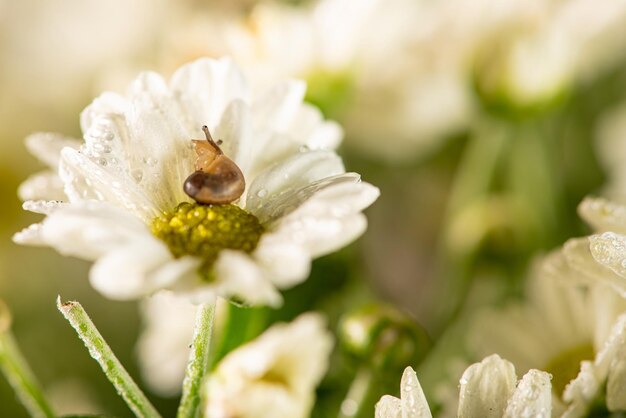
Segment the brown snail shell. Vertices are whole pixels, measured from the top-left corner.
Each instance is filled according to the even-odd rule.
[[[196,152],[198,156],[195,165],[196,171],[185,180],[183,188],[185,193],[197,202],[201,204],[213,205],[230,203],[238,199],[243,193],[245,189],[245,180],[243,174],[237,165],[222,152],[219,146],[222,141],[214,142],[206,125],[202,127],[207,140],[193,140]]]

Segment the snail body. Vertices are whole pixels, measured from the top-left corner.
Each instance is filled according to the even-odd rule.
[[[224,155],[219,146],[222,141],[214,142],[206,125],[202,127],[207,140],[193,140],[197,158],[195,164],[195,171],[185,181],[183,187],[185,193],[200,204],[215,205],[228,204],[238,199],[243,193],[245,189],[245,180],[243,174],[239,168],[231,159]]]

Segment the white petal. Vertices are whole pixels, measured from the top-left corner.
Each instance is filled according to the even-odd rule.
[[[271,282],[265,278],[261,269],[248,255],[240,251],[226,250],[222,250],[214,266],[214,272],[217,278],[219,293],[220,295],[240,297],[249,304],[266,304],[272,306],[279,306],[282,302],[282,298]]]
[[[246,209],[253,213],[263,223],[275,217],[274,213],[276,208],[267,203],[280,198],[282,194],[287,193],[292,194],[318,180],[344,173],[343,161],[333,152],[313,151],[298,154],[281,163],[262,172],[250,185],[246,200]]]
[[[49,215],[61,208],[67,207],[68,203],[59,201],[54,201],[38,200],[36,201],[25,201],[22,206],[24,210],[40,214]]]
[[[410,367],[407,367],[404,371],[401,382],[401,396],[402,418],[433,418],[428,404],[416,374],[414,370]]]
[[[304,210],[293,213],[285,219],[281,220],[275,232],[285,236],[289,240],[307,249],[313,258],[327,254],[345,246],[359,237],[366,230],[367,224],[367,220],[363,214],[357,213],[342,217],[320,217],[315,214],[310,215]]]
[[[460,388],[458,418],[501,418],[504,412],[509,398],[515,389],[516,381],[515,368],[511,363],[494,354],[486,358],[482,362],[473,364],[464,373],[460,381]]]
[[[195,272],[202,261],[191,257],[185,257],[177,260],[173,259],[169,250],[163,243],[152,237],[148,237],[144,239],[138,239],[124,246],[121,246],[99,258],[90,270],[90,282],[94,288],[107,297],[119,300],[128,300],[151,294],[160,289],[165,288]]]
[[[551,403],[552,401],[551,375],[542,371],[532,369],[523,376],[508,403],[504,416],[506,418],[550,418],[552,409]]]
[[[21,183],[18,189],[18,196],[22,201],[33,200],[66,200],[67,197],[64,191],[64,185],[61,179],[56,172],[48,171],[43,171],[29,176],[25,181]]]
[[[105,92],[93,100],[81,113],[80,118],[81,128],[83,132],[87,132],[100,122],[100,119],[105,115],[110,116],[122,116],[129,108],[128,102],[124,96],[110,92]]]
[[[355,173],[345,173],[317,180],[299,189],[294,189],[280,193],[271,199],[266,199],[266,189],[261,189],[256,192],[256,196],[264,200],[261,204],[264,213],[267,213],[268,223],[286,215],[298,208],[299,206],[321,190],[336,185],[345,183],[354,184],[360,182],[360,176]]]
[[[46,246],[48,245],[45,241],[42,236],[43,224],[41,223],[30,224],[29,226],[14,234],[12,238],[13,242],[20,245],[41,246]]]
[[[124,146],[127,155],[124,157],[128,165],[126,175],[130,182],[137,182],[133,175],[138,169],[142,174],[139,185],[156,207],[162,210],[169,210],[182,201],[187,200],[182,188],[184,181],[193,171],[193,162],[195,158],[191,138],[204,138],[201,128],[205,123],[190,117],[176,97],[176,92],[171,92],[165,81],[159,76],[153,73],[145,73],[136,79],[131,88],[129,95],[130,110],[124,114],[125,125],[128,132],[126,136]],[[117,127],[118,132],[125,127],[121,122]],[[120,131],[119,137],[124,138]]]
[[[343,136],[343,132],[339,124],[333,121],[325,121],[321,112],[318,108],[307,104],[303,104],[296,116],[289,131],[290,136],[297,139],[304,145],[312,150],[335,150],[340,144]]]
[[[286,131],[299,110],[304,98],[306,90],[306,83],[299,80],[291,80],[280,83],[273,87],[257,99],[253,104],[254,115],[256,124],[263,125],[275,131]]]
[[[115,205],[137,215],[146,221],[150,220],[159,213],[157,209],[141,190],[134,184],[114,177],[101,167],[79,152],[71,149],[67,148],[62,151],[62,159],[60,165],[60,175],[65,184],[65,191],[72,203],[85,200],[97,200]]]
[[[43,241],[54,248],[62,254],[79,257],[88,260],[95,260],[99,257],[134,240],[152,236],[146,226],[137,218],[122,210],[100,203],[90,202],[85,204],[74,204],[66,206],[55,211],[44,220],[41,235]]]
[[[580,216],[599,232],[610,231],[614,231],[620,233],[626,233],[626,206],[612,202],[603,198],[597,198],[587,197],[579,204],[578,211]]]
[[[358,181],[356,182],[336,182],[325,187],[319,187],[317,191],[304,203],[303,207],[310,216],[314,213],[318,216],[325,216],[342,217],[359,212],[371,205],[380,195],[379,189],[368,183]]]
[[[53,170],[57,170],[59,162],[61,150],[66,147],[78,149],[82,142],[80,140],[63,136],[55,133],[34,133],[27,137],[25,141],[27,149],[37,158]]]
[[[279,288],[286,288],[291,287],[305,280],[308,276],[310,271],[311,259],[309,253],[306,249],[290,240],[282,234],[272,233],[266,233],[262,237],[256,249],[253,254],[254,258],[263,269],[265,276],[269,278],[273,284]]]
[[[307,248],[314,258],[334,251],[352,242],[364,232],[367,226],[367,219],[359,211],[373,202],[378,196],[379,190],[367,183],[357,183],[345,181],[336,183],[317,191],[297,209],[277,222],[275,226],[275,231],[287,237],[291,241]]]
[[[588,361],[582,361],[579,373],[576,378],[567,385],[563,393],[563,400],[567,403],[569,403],[567,411],[563,415],[564,418],[573,418],[582,417],[587,411],[589,406],[599,391],[601,383],[596,376],[596,372],[592,363]]]
[[[238,166],[242,171],[247,180],[249,177],[249,171],[253,163],[253,154],[251,150],[255,145],[255,138],[252,127],[250,108],[243,100],[237,99],[231,102],[225,110],[213,134],[214,139],[223,141],[221,148],[225,155],[229,156]]]
[[[170,83],[171,88],[185,113],[190,116],[192,121],[212,127],[216,126],[226,108],[233,100],[238,99],[248,100],[248,90],[243,76],[230,59],[215,60],[203,58],[182,67],[175,72]]]
[[[626,409],[626,313],[617,319],[605,344],[605,345],[596,357],[595,365],[595,374],[598,379],[607,379],[606,396],[607,405],[610,411],[621,410]]]
[[[609,268],[621,277],[626,278],[626,236],[610,232],[606,232],[600,235],[593,235],[589,237],[590,245],[590,251],[594,259],[599,263]]]
[[[402,414],[401,403],[400,399],[389,395],[383,395],[375,407],[375,418],[402,418]]]
[[[588,282],[596,282],[603,283],[613,288],[624,297],[626,297],[626,279],[616,274],[609,268],[598,263],[591,254],[589,240],[586,236],[585,238],[570,239],[563,245],[563,253],[568,263],[572,268],[580,273],[577,278]]]

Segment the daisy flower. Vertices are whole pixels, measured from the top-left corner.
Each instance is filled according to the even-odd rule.
[[[494,354],[467,368],[460,379],[459,404],[457,414],[458,418],[515,418],[525,416],[539,418],[549,418],[551,414],[551,386],[549,374],[538,370],[530,370],[518,382],[513,364]],[[415,371],[407,366],[402,377],[399,399],[389,395],[383,396],[376,406],[376,418],[433,418]]]
[[[194,329],[194,321],[197,307],[184,298],[178,297],[167,291],[162,291],[142,301],[141,310],[144,326],[142,330],[136,347],[137,359],[143,379],[154,393],[164,396],[174,396],[180,394],[186,368],[189,358],[189,344],[192,340]]]
[[[225,357],[210,376],[205,386],[205,415],[217,418],[239,417],[237,418],[258,417],[261,410],[263,416],[273,417],[303,418],[309,416],[315,399],[315,389],[328,369],[329,358],[333,343],[332,335],[325,328],[323,319],[317,314],[308,313],[300,316],[289,324],[278,324],[273,326],[256,339],[236,349]]]
[[[511,304],[502,309],[488,309],[479,314],[470,333],[469,343],[471,351],[479,356],[492,352],[497,352],[511,360],[517,369],[524,371],[534,368],[545,370],[552,374],[553,404],[555,411],[569,417],[582,416],[600,396],[599,390],[607,381],[607,374],[602,372],[601,367],[594,367],[595,372],[590,372],[591,364],[619,361],[617,357],[606,359],[609,346],[625,332],[624,314],[626,310],[626,300],[605,284],[586,287],[572,281],[579,274],[568,262],[562,252],[555,252],[547,258],[539,272],[530,278],[526,301]],[[626,378],[622,371],[616,370],[614,379]],[[619,396],[626,397],[626,388],[620,390]],[[586,378],[592,374],[594,379]]]
[[[165,288],[199,302],[211,301],[218,295],[250,304],[281,304],[280,290],[306,280],[312,259],[333,251],[355,240],[367,227],[362,211],[378,197],[378,189],[361,181],[357,173],[346,173],[342,161],[334,151],[341,139],[341,130],[335,122],[324,121],[318,109],[303,103],[306,87],[301,81],[283,81],[259,95],[251,94],[240,71],[228,60],[201,59],[178,69],[168,82],[155,73],[142,73],[131,85],[126,95],[105,92],[83,111],[80,119],[85,141],[77,143],[49,133],[30,137],[31,149],[58,174],[65,196],[61,201],[47,201],[48,195],[40,195],[45,200],[25,201],[25,209],[46,215],[45,220],[13,236],[17,243],[49,246],[64,254],[95,262],[89,274],[93,287],[111,299],[134,299]],[[233,203],[202,205],[189,197],[208,193],[217,196],[227,191]],[[34,199],[46,189],[27,185],[21,188],[22,195]],[[232,195],[232,175],[237,179],[241,196]],[[217,166],[209,164],[214,156]],[[213,149],[210,159],[206,149]]]

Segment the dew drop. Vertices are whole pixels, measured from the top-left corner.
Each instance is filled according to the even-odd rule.
[[[266,197],[268,193],[269,192],[265,189],[261,189],[257,192],[257,196],[260,198]]]
[[[140,169],[133,169],[131,173],[132,178],[138,183],[143,179],[143,171]]]
[[[149,166],[154,167],[158,162],[158,160],[152,157],[144,157],[143,160],[143,162]]]

